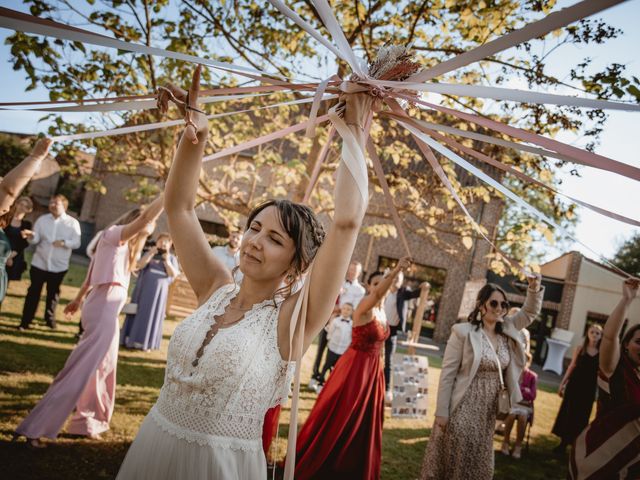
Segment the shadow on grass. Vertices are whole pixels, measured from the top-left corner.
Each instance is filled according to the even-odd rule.
[[[107,479],[115,477],[129,446],[129,442],[111,441],[72,440],[62,437],[56,442],[49,443],[46,449],[28,449],[24,440],[15,443],[5,442],[0,442],[0,462],[3,472],[3,477],[17,480],[38,478],[55,480],[60,479]]]

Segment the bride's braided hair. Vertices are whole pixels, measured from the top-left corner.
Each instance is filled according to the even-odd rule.
[[[247,230],[255,218],[262,210],[271,206],[275,207],[283,227],[294,243],[295,249],[292,265],[294,272],[293,277],[285,281],[286,285],[275,292],[274,296],[286,297],[291,295],[293,286],[303,273],[308,269],[325,237],[325,230],[312,210],[307,206],[287,200],[268,200],[254,208],[248,217],[246,225]]]

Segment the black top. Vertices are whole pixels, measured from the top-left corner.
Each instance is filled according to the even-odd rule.
[[[26,229],[31,230],[32,228],[32,223],[26,220],[22,220],[20,227],[15,227],[10,224],[4,229],[10,243],[12,250],[17,252],[17,255],[13,258],[13,262],[12,266],[7,266],[7,272],[10,280],[20,280],[22,274],[26,268],[26,262],[24,258],[24,251],[30,243],[21,236],[21,232]]]

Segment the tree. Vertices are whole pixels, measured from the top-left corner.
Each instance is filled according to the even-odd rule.
[[[100,30],[117,38],[228,61],[243,62],[254,67],[298,79],[319,80],[337,72],[341,76],[348,74],[347,67],[265,2],[250,0],[222,0],[216,3],[200,0],[112,0],[96,6],[92,0],[85,3],[66,0],[29,0],[32,14]],[[422,1],[360,0],[355,2],[337,1],[331,2],[348,40],[358,54],[371,61],[377,49],[386,43],[411,44],[426,67],[520,27],[550,11],[556,0],[499,1],[426,0]],[[49,89],[51,99],[79,99],[94,96],[148,94],[167,81],[187,83],[191,67],[172,60],[100,50],[88,50],[83,45],[17,33],[9,37],[14,68],[24,70],[32,88],[39,84]],[[525,79],[530,88],[566,88],[603,99],[639,99],[638,80],[625,78],[623,65],[613,64],[594,72],[586,58],[570,68],[566,82],[547,74],[546,64],[555,51],[572,44],[600,44],[622,33],[597,19],[584,21],[518,47],[515,53],[497,55],[445,76],[445,81],[499,85],[514,77]],[[207,175],[202,177],[199,202],[207,202],[231,222],[267,196],[288,194],[300,200],[326,135],[320,128],[315,139],[295,136],[257,148],[250,159],[240,156],[207,168]],[[371,133],[377,143],[399,211],[412,230],[453,253],[472,246],[473,228],[412,146],[408,133],[392,120],[376,123]],[[496,103],[472,98],[445,96],[443,102],[549,136],[568,129],[596,141],[607,116],[602,111],[504,102]],[[93,140],[88,146],[96,148],[107,170],[137,177],[148,194],[153,190],[148,175],[165,178],[179,129],[167,129],[157,132]],[[210,142],[215,151],[305,119],[309,107],[285,107],[212,120]],[[523,260],[530,256],[535,235],[558,235],[509,204],[496,232],[487,232],[512,257]],[[563,162],[467,140],[461,142],[494,157],[554,186],[559,182],[553,172]],[[507,177],[506,184],[559,223],[569,227],[575,220],[574,209],[549,192]],[[460,195],[466,203],[488,202],[497,194],[442,160],[442,164]],[[160,120],[155,110],[102,117],[90,125],[70,125],[58,119],[52,131],[65,132],[115,125],[146,123]],[[316,210],[332,210],[330,194],[338,152],[334,144],[311,203]],[[295,96],[281,93],[207,107],[208,111],[226,111],[272,104]],[[377,236],[394,233],[384,203],[372,203],[368,213],[380,222],[369,229]],[[288,4],[320,31],[328,35],[311,1],[299,0]],[[433,112],[411,112],[423,119],[496,135]],[[237,85],[238,79],[218,71],[206,70],[204,80],[217,84]],[[456,234],[458,241],[439,241],[447,233]],[[504,271],[504,265],[496,258],[491,267]]]
[[[29,153],[29,149],[17,136],[3,133],[0,133],[0,176],[3,176],[20,163]]]
[[[638,232],[622,243],[615,255],[611,261],[615,265],[626,272],[636,276],[640,276],[640,234]]]

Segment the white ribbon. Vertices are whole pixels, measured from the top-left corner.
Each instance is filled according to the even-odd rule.
[[[496,145],[502,146],[516,150],[554,158],[574,163],[573,157],[566,156],[549,150],[511,141],[506,140],[470,131],[463,130],[448,126],[424,121],[415,118],[414,121],[429,129],[443,132]]]
[[[344,60],[348,63],[348,61],[337,48],[318,32],[314,28],[314,27],[303,19],[295,12],[285,5],[282,0],[268,0],[270,4],[280,11],[284,15],[290,19],[304,30],[311,36],[328,49],[338,57]]]
[[[52,137],[52,140],[57,142],[66,141],[82,140],[133,133],[175,126],[184,124],[184,119],[174,120],[117,128],[104,131],[80,133],[80,134],[63,135]],[[261,110],[312,102],[314,98],[308,98],[304,99],[296,100],[266,106],[229,112],[208,115],[206,119],[213,119]],[[324,101],[335,97],[335,95],[330,95],[321,100]]]
[[[157,101],[153,98],[148,100],[142,100],[122,101],[107,103],[101,103],[85,105],[77,104],[79,105],[53,107],[0,108],[0,110],[11,111],[31,111],[54,112],[101,112],[124,111],[138,111],[154,109],[157,107]],[[209,96],[198,99],[198,102],[202,104],[208,104],[226,101],[240,100],[246,98],[272,95],[273,91],[268,93],[257,93],[233,95],[229,95]]]
[[[522,28],[509,33],[483,45],[445,61],[435,66],[412,75],[408,80],[412,82],[423,82],[460,68],[493,55],[527,41],[543,36],[552,31],[563,27],[625,1],[626,0],[585,0],[572,6],[550,14],[541,20],[529,24]]]
[[[331,8],[326,0],[312,0],[313,3],[324,24],[338,48],[353,71],[361,78],[368,78],[368,74],[362,66],[346,38],[343,31],[338,22]]]
[[[427,135],[406,123],[399,121],[405,128],[422,141],[456,164],[474,175],[528,211],[534,216],[551,226],[557,229],[569,238],[586,248],[605,263],[611,267],[627,276],[627,274],[614,265],[601,255],[582,242],[571,235],[567,230],[543,213],[519,197],[510,190],[470,163],[446,147],[440,144]]]
[[[334,109],[329,110],[329,118],[336,130],[343,140],[342,153],[343,160],[352,177],[356,183],[365,204],[368,204],[368,178],[366,161],[364,153],[354,135],[342,118],[338,115]]]
[[[163,57],[193,63],[206,65],[215,68],[220,68],[237,72],[247,72],[255,74],[275,76],[283,78],[279,75],[266,73],[256,69],[213,60],[196,56],[119,40],[91,32],[78,29],[74,27],[67,29],[56,26],[57,22],[47,21],[48,25],[28,20],[31,16],[0,7],[0,27],[32,34],[37,34],[77,42],[143,54]],[[5,12],[19,15],[22,19],[10,17]]]
[[[475,85],[467,85],[443,83],[422,83],[390,81],[369,80],[369,83],[399,89],[406,89],[436,93],[485,98],[490,98],[498,100],[505,100],[526,103],[531,103],[574,106],[587,108],[629,111],[640,111],[640,105],[635,104],[585,98],[512,89]]]

